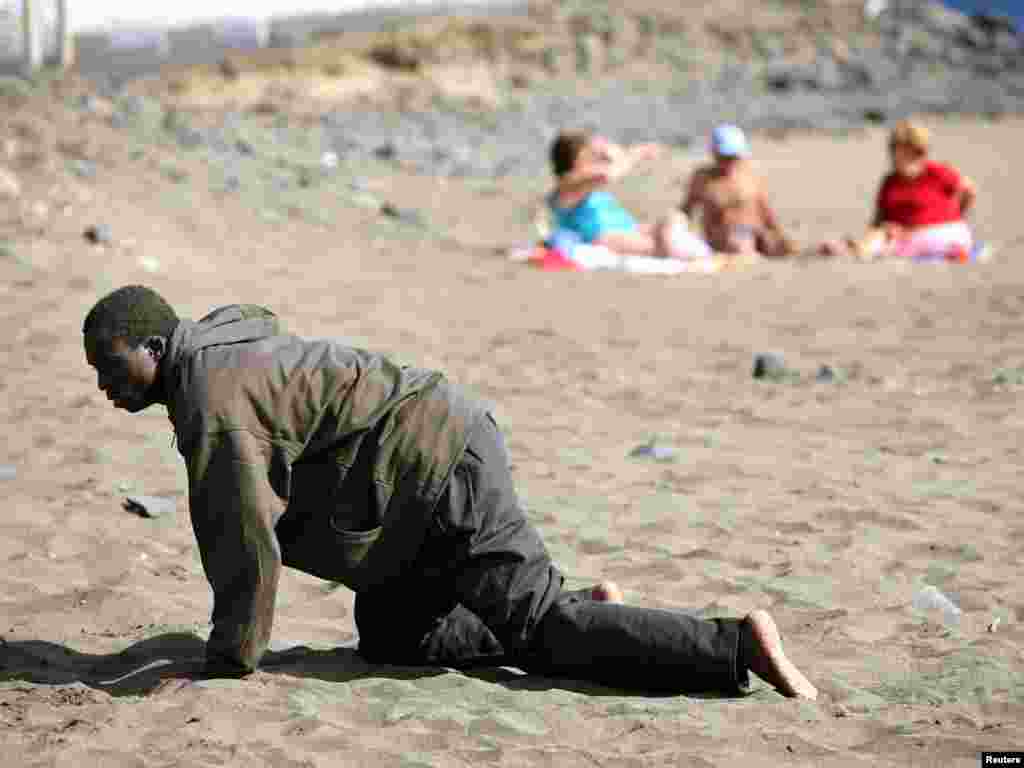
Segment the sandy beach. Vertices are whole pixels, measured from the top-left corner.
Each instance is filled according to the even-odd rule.
[[[1024,223],[1020,211],[1022,120],[934,122],[935,155],[972,175],[980,189],[974,222],[981,237],[999,246],[993,263],[978,265],[767,264],[736,273],[666,277],[542,272],[507,260],[505,250],[530,239],[529,210],[548,181],[439,179],[380,166],[357,169],[371,193],[422,213],[426,230],[338,201],[327,186],[302,193],[320,218],[267,217],[244,200],[213,192],[205,165],[183,153],[169,178],[163,153],[141,158],[100,122],[76,124],[103,173],[84,179],[53,168],[23,175],[20,199],[6,202],[11,235],[0,259],[0,409],[3,512],[0,523],[0,737],[6,766],[146,767],[195,766],[446,768],[457,766],[977,766],[980,751],[1024,746],[1024,526],[1019,519],[1024,467]],[[268,305],[297,333],[386,350],[402,361],[440,368],[496,405],[524,503],[574,587],[598,578],[616,579],[631,602],[729,616],[768,606],[779,620],[790,654],[823,693],[815,703],[789,701],[763,685],[748,698],[646,696],[498,670],[463,673],[369,665],[354,655],[351,593],[292,571],[283,577],[271,656],[250,678],[161,686],[163,679],[193,670],[201,657],[211,602],[188,519],[184,471],[162,408],[133,417],[114,410],[98,390],[81,348],[82,316],[99,296],[127,282],[152,285],[193,319],[220,304],[242,301]],[[754,152],[785,223],[806,242],[863,227],[885,159],[881,128],[841,137],[755,139]],[[622,184],[622,200],[653,215],[678,202],[680,182],[701,158],[681,152]],[[959,626],[914,611],[912,598],[925,583],[938,587],[963,609]],[[768,383],[751,378],[754,355],[779,351],[800,376]],[[150,520],[122,508],[131,494],[172,495],[175,512]],[[654,438],[676,450],[670,462],[629,457],[634,447]],[[110,226],[113,242],[90,246],[81,233],[99,222]],[[834,382],[815,380],[824,363],[840,373]]]

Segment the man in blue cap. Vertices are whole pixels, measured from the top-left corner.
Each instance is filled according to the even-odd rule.
[[[778,220],[768,201],[765,184],[749,163],[751,148],[744,131],[735,125],[721,124],[712,131],[710,146],[713,157],[712,163],[697,170],[692,176],[681,209],[688,217],[700,209],[704,238],[715,252],[748,256],[758,254],[772,258],[788,257],[796,251],[795,245],[782,231]]]

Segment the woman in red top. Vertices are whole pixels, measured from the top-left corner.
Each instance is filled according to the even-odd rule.
[[[963,217],[975,201],[974,184],[952,167],[929,159],[929,134],[926,127],[910,121],[901,121],[893,128],[889,143],[892,170],[883,180],[877,197],[875,214],[871,229],[859,240],[848,239],[843,246],[828,242],[822,249],[829,253],[839,253],[848,250],[857,257],[868,260],[889,257],[966,261],[973,246],[973,235]]]

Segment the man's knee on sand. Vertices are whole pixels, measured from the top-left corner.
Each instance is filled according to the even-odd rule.
[[[412,607],[422,601],[407,593],[405,599],[375,596],[368,592],[356,596],[355,621],[359,639],[358,652],[367,662],[415,666],[422,665],[461,667],[487,660],[492,662],[504,654],[504,650],[495,636],[479,618],[463,606],[457,605],[446,612],[417,611]]]

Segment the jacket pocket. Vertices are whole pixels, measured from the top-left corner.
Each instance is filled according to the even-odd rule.
[[[339,578],[352,577],[372,547],[380,537],[384,526],[378,526],[363,530],[346,529],[338,526],[341,522],[332,516],[328,522],[335,538],[335,551],[344,573],[339,574]]]

